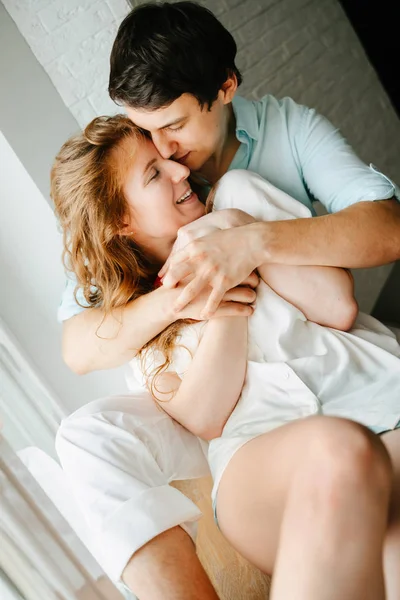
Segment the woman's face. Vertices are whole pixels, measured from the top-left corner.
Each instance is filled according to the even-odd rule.
[[[128,211],[126,217],[126,234],[131,235],[135,242],[148,251],[155,257],[163,261],[167,258],[180,228],[205,214],[205,208],[191,188],[188,179],[190,172],[188,167],[173,161],[161,157],[151,140],[147,139],[140,141],[129,138],[120,145],[118,160],[126,161],[126,165],[124,183],[122,188],[128,205]]]

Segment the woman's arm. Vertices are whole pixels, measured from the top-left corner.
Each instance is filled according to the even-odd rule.
[[[87,308],[63,323],[62,350],[64,360],[69,368],[77,374],[85,374],[92,371],[117,367],[131,360],[142,346],[176,320],[173,310],[173,303],[177,295],[178,288],[170,289],[160,288],[131,302],[124,307],[114,310],[107,315],[99,308]]]
[[[239,317],[213,319],[207,323],[203,336],[190,366],[182,381],[176,373],[166,373],[159,376],[154,384],[156,388],[155,397],[163,409],[192,433],[206,440],[210,440],[221,435],[222,429],[233,410],[240,396],[245,377],[247,360],[247,318]]]
[[[200,314],[204,308],[210,291],[207,287],[190,303],[181,311],[174,311],[174,304],[183,286],[169,290],[163,286],[129,303],[125,307],[118,309],[107,315],[100,309],[88,308],[63,323],[63,358],[69,368],[78,374],[84,374],[96,370],[118,367],[131,360],[142,347],[174,321],[187,318],[201,321]],[[215,314],[217,318],[247,315],[251,314],[252,309],[247,305],[254,300],[254,295],[249,288],[238,287],[226,292]],[[254,288],[259,280],[254,276],[243,283]]]
[[[354,281],[350,272],[341,268],[312,266],[298,266],[274,264],[263,264],[258,269],[261,278],[279,295],[302,311],[307,319],[316,323],[344,331],[348,331],[353,325],[358,313],[358,306],[354,296]]]

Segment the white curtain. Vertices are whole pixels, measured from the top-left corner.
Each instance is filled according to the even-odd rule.
[[[0,419],[2,423],[2,435],[16,452],[28,446],[35,446],[39,447],[55,459],[54,440],[58,425],[65,415],[55,394],[51,391],[2,319],[0,317]]]
[[[38,485],[13,450],[4,439],[0,437],[0,569],[26,600],[121,600],[122,596],[115,587],[103,573],[100,567]]]

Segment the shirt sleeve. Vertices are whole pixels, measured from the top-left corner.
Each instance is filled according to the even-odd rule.
[[[194,539],[196,532],[195,521],[202,515],[196,505],[176,489],[168,484],[174,480],[200,477],[209,473],[204,453],[198,439],[157,409],[147,393],[143,398],[131,396],[114,397],[102,400],[102,411],[90,411],[85,407],[63,421],[56,437],[56,449],[71,490],[87,523],[92,542],[98,549],[96,557],[103,568],[113,580],[118,581],[131,556],[146,543],[164,531],[179,525]]]
[[[311,212],[306,206],[283,191],[277,188],[259,175],[253,172],[245,170],[231,170],[224,175],[218,183],[214,200],[213,210],[217,210],[233,208],[243,210],[259,221],[272,221],[311,217]]]
[[[64,290],[57,314],[57,320],[61,323],[80,313],[89,307],[89,306],[85,299],[81,288],[78,289],[77,296],[77,301],[75,297],[75,290],[77,283],[74,274],[69,274],[66,280],[66,284]]]
[[[296,146],[304,183],[314,199],[319,200],[329,212],[336,212],[360,201],[371,201],[387,199],[395,197],[400,201],[400,190],[391,180],[372,165],[366,165],[354,152],[340,132],[324,117],[317,114],[315,110],[302,107],[303,113],[299,132],[296,139]]]

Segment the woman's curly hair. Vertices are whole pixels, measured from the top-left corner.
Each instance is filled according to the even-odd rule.
[[[118,319],[118,309],[125,307],[129,302],[153,290],[159,266],[147,257],[131,237],[122,233],[128,206],[123,191],[124,180],[128,168],[145,139],[145,134],[124,115],[96,117],[84,130],[67,141],[56,156],[51,172],[51,196],[54,202],[56,213],[63,232],[63,260],[66,270],[74,273],[77,280],[75,295],[78,304],[77,293],[80,288],[88,307],[103,309],[105,315],[112,313]],[[178,334],[183,324],[193,321],[178,320],[141,348],[135,349],[141,357],[144,366],[147,350],[161,350],[166,361],[145,375],[149,389],[154,393],[156,377],[167,369],[171,362]],[[124,159],[124,153],[118,152],[126,140],[135,140],[129,146],[128,161]]]

